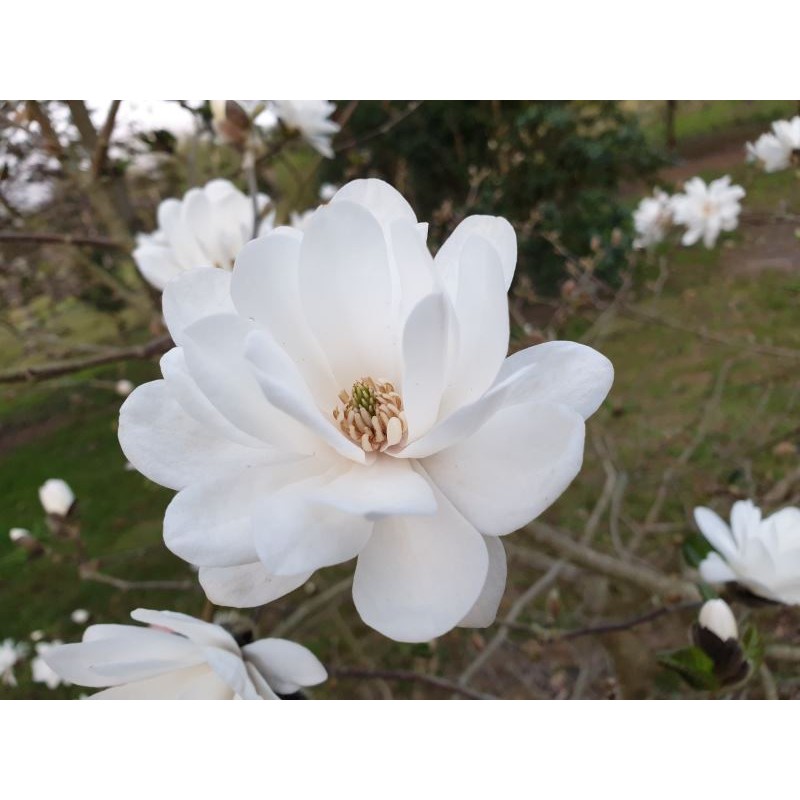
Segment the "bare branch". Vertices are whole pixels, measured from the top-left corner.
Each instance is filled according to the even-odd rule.
[[[177,590],[184,591],[196,588],[196,582],[189,580],[159,580],[131,581],[119,578],[88,568],[80,567],[80,579],[88,580],[109,585],[121,591],[150,590]]]
[[[121,103],[121,100],[114,100],[111,104],[106,119],[97,139],[92,161],[91,174],[95,180],[102,174],[104,168],[111,136],[113,131],[117,113]]]
[[[391,117],[379,126],[363,136],[357,139],[352,139],[335,147],[334,150],[337,154],[349,149],[357,147],[371,140],[387,133],[417,110],[421,105],[423,101],[411,101],[407,108]]]
[[[89,368],[121,361],[147,359],[164,352],[173,344],[170,335],[163,335],[144,344],[126,347],[110,349],[103,353],[84,358],[67,359],[59,362],[39,365],[35,365],[16,370],[0,373],[0,383],[15,383],[48,379],[80,371]]]
[[[0,242],[6,242],[20,244],[58,244],[72,246],[86,246],[127,251],[128,247],[125,243],[104,237],[99,237],[79,235],[55,233],[11,232],[0,232]]]

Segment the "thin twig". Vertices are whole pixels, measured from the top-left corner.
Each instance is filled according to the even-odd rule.
[[[196,588],[196,582],[189,580],[157,580],[131,581],[119,578],[87,568],[80,568],[80,579],[88,580],[109,585],[121,591],[152,590],[190,590]]]
[[[290,615],[274,628],[272,635],[276,637],[284,636],[298,626],[305,618],[318,609],[327,605],[333,598],[349,589],[352,584],[352,575],[334,584],[301,605]]]
[[[117,113],[121,103],[121,100],[113,100],[110,106],[104,123],[98,136],[92,160],[91,171],[93,179],[99,178],[104,169],[111,137],[113,131]]]
[[[110,349],[103,353],[85,358],[67,359],[59,362],[39,365],[34,365],[16,370],[0,373],[0,383],[14,383],[48,379],[94,367],[116,362],[130,360],[147,359],[164,352],[173,344],[170,335],[163,335],[144,344],[126,347]]]
[[[409,670],[377,670],[354,668],[335,668],[328,668],[328,672],[331,677],[340,678],[371,679],[405,681],[424,683],[437,688],[472,699],[497,699],[490,695],[478,692],[446,679]]]
[[[338,154],[346,150],[358,147],[371,140],[387,133],[393,128],[412,114],[419,108],[423,101],[411,101],[405,110],[394,115],[379,126],[363,136],[359,138],[350,140],[335,147],[334,152]]]

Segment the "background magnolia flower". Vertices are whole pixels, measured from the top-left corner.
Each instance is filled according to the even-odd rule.
[[[339,187],[330,183],[324,183],[319,187],[318,197],[322,203],[327,203],[333,198],[339,189]]]
[[[635,231],[638,235],[634,240],[633,244],[635,248],[646,248],[661,242],[668,231],[672,221],[672,215],[669,195],[655,187],[653,196],[643,198],[634,212],[633,217]]]
[[[709,508],[699,507],[694,510],[695,521],[702,533],[715,550],[702,561],[699,568],[703,579],[712,583],[736,581],[755,594],[770,600],[788,604],[800,604],[800,508],[785,508],[762,520],[761,510],[748,500],[733,503],[730,526]]]
[[[218,179],[211,181],[201,188],[190,189],[181,200],[171,198],[161,202],[157,211],[158,229],[150,234],[139,234],[133,256],[138,268],[147,281],[157,289],[163,290],[167,283],[185,271],[200,267],[215,267],[230,271],[238,253],[253,234],[254,213],[252,200],[227,180]],[[270,213],[261,221],[258,233],[262,234],[273,227],[274,213]],[[257,200],[260,214],[271,201],[267,195],[259,194]]]
[[[12,639],[8,638],[0,643],[0,680],[3,684],[15,687],[17,682],[13,669],[20,659],[24,658],[27,652],[27,646],[23,643],[15,643]]]
[[[115,385],[115,390],[117,394],[123,397],[127,397],[133,390],[135,388],[135,384],[127,379],[122,379],[117,381]]]
[[[292,694],[302,687],[321,683],[328,677],[324,667],[308,649],[285,639],[265,639],[240,646],[229,632],[222,627],[178,612],[137,609],[130,614],[133,619],[153,627],[108,624],[91,626],[85,630],[82,643],[64,645],[47,653],[46,659],[55,672],[71,683],[92,687],[112,687],[93,695],[91,699],[279,699],[277,694]]]
[[[671,201],[674,223],[687,226],[681,242],[688,247],[702,238],[705,246],[709,248],[713,247],[721,231],[732,231],[737,227],[739,214],[741,210],[739,200],[745,196],[745,190],[737,185],[731,185],[729,175],[713,181],[708,186],[700,177],[695,177],[684,183],[684,193],[673,196]]]
[[[772,123],[772,133],[763,133],[755,143],[747,143],[748,160],[756,160],[762,163],[766,172],[774,172],[789,168],[794,164],[800,166],[800,115],[790,120],[780,120]]]
[[[335,111],[336,105],[326,100],[274,100],[272,104],[272,109],[280,121],[288,128],[292,130],[298,130],[307,142],[322,155],[328,158],[333,158],[334,154],[331,144],[331,138],[340,130],[340,126],[327,118]]]
[[[66,517],[75,501],[75,496],[68,484],[63,479],[48,479],[39,489],[39,499],[46,513]]]
[[[56,672],[51,667],[47,659],[51,653],[62,645],[61,640],[54,640],[51,642],[38,642],[35,646],[37,656],[31,661],[32,677],[34,682],[46,684],[48,688],[52,690],[57,688],[63,683],[68,683],[68,680],[64,679]]]
[[[71,612],[70,617],[71,621],[76,624],[81,625],[85,624],[90,619],[90,613],[87,609],[79,608]]]
[[[432,259],[425,242],[426,232],[403,197],[381,180],[351,182],[315,213],[306,233],[283,227],[246,245],[232,273],[198,269],[170,284],[163,295],[163,314],[177,347],[161,358],[163,379],[137,387],[120,410],[119,438],[127,458],[147,477],[179,492],[167,509],[164,525],[165,544],[176,554],[199,567],[199,579],[212,602],[237,607],[261,605],[302,585],[316,569],[357,558],[353,600],[365,623],[401,641],[426,641],[459,625],[484,626],[492,623],[505,586],[506,560],[500,539],[540,514],[563,492],[582,466],[585,420],[605,398],[614,376],[610,362],[591,348],[570,342],[548,342],[506,357],[510,335],[506,293],[516,266],[516,237],[508,221],[492,217],[471,217],[462,222]]]

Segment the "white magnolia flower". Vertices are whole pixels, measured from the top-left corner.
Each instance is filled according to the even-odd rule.
[[[239,251],[253,235],[254,211],[252,199],[240,191],[230,181],[218,179],[209,182],[202,188],[191,188],[181,200],[171,198],[161,202],[157,211],[158,230],[150,234],[139,234],[133,256],[138,268],[147,281],[161,291],[169,281],[186,271],[201,267],[214,267],[230,270]],[[260,222],[259,235],[273,228],[274,214],[270,213]],[[270,202],[268,195],[259,194],[257,200],[260,215]]]
[[[13,687],[17,686],[17,681],[13,669],[20,659],[24,658],[27,652],[27,646],[23,643],[15,643],[12,639],[8,638],[0,643],[0,682]]]
[[[682,238],[682,243],[687,246],[692,245],[702,238],[705,246],[709,248],[713,247],[721,231],[732,231],[737,227],[739,214],[741,210],[739,200],[745,196],[745,190],[737,185],[731,185],[729,175],[713,181],[708,185],[699,177],[695,177],[684,183],[684,193],[673,196],[671,201],[674,223],[685,225],[687,229]]]
[[[516,265],[516,235],[502,218],[479,216],[466,218],[432,259],[426,245],[426,230],[402,196],[380,180],[348,183],[314,217],[305,233],[285,226],[246,245],[232,274],[216,270],[194,270],[168,286],[163,297],[164,317],[177,346],[161,359],[163,380],[139,386],[121,407],[119,437],[127,458],[150,479],[179,492],[166,511],[164,542],[175,554],[200,567],[199,579],[212,603],[236,607],[262,605],[301,586],[316,569],[356,558],[353,599],[364,622],[400,641],[427,641],[459,625],[484,626],[492,623],[505,585],[506,563],[500,536],[516,530],[544,511],[569,485],[582,464],[585,422],[609,391],[614,372],[609,360],[589,347],[569,342],[548,342],[506,357],[509,340],[507,293]]]
[[[328,158],[333,158],[334,154],[331,144],[331,138],[340,130],[340,126],[328,118],[335,110],[335,104],[325,100],[274,100],[271,105],[275,114],[284,125],[291,130],[297,130],[310,145],[322,155]]]
[[[39,499],[46,513],[66,517],[75,501],[75,496],[68,484],[63,479],[48,479],[39,489]]]
[[[46,684],[49,689],[57,689],[62,683],[67,684],[68,680],[62,677],[56,672],[52,668],[48,662],[49,655],[62,645],[61,640],[53,640],[51,643],[40,642],[35,645],[37,656],[31,661],[32,677],[34,682]]]
[[[800,116],[796,116],[790,120],[781,120],[772,123],[772,133],[763,133],[754,144],[747,143],[748,160],[761,162],[766,172],[780,171],[800,162]]]
[[[653,196],[643,198],[633,214],[634,226],[635,230],[638,235],[633,244],[635,248],[646,248],[659,243],[664,239],[672,222],[672,215],[669,196],[657,187],[653,192]]]
[[[240,647],[232,635],[222,627],[178,612],[137,609],[130,614],[133,619],[153,627],[111,624],[93,625],[85,630],[82,643],[65,645],[48,653],[47,660],[55,672],[72,683],[92,687],[112,687],[93,695],[91,699],[279,699],[277,694],[292,694],[302,687],[321,683],[328,677],[324,667],[308,649],[285,639],[263,639]]]
[[[9,530],[9,537],[11,541],[16,543],[25,538],[31,536],[30,530],[16,527]]]
[[[733,503],[730,526],[708,508],[699,507],[694,510],[695,520],[702,533],[715,550],[706,557],[700,565],[700,572],[705,581],[715,583],[736,581],[755,594],[770,600],[788,604],[800,604],[800,508],[785,508],[762,520],[761,510],[748,500]]]
[[[730,639],[738,640],[738,629],[735,617],[729,605],[723,599],[713,599],[705,602],[699,613],[698,622],[700,626],[710,631],[722,641],[724,642]]]
[[[34,642],[40,642],[44,637],[44,632],[38,629],[33,631],[29,634],[29,638]]]
[[[80,608],[74,610],[70,615],[71,621],[76,624],[81,625],[85,624],[90,619],[90,612],[86,609]]]
[[[135,387],[135,384],[129,380],[125,379],[118,380],[115,385],[115,390],[117,394],[123,397],[127,397],[131,393]]]

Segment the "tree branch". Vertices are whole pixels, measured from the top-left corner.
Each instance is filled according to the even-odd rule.
[[[24,244],[55,244],[81,246],[86,246],[127,251],[129,247],[124,243],[117,240],[101,237],[55,233],[14,232],[0,232],[0,242],[4,242]]]
[[[93,179],[99,178],[103,171],[114,126],[117,113],[121,103],[121,100],[114,100],[111,104],[106,119],[97,139],[93,157],[91,171]]]

